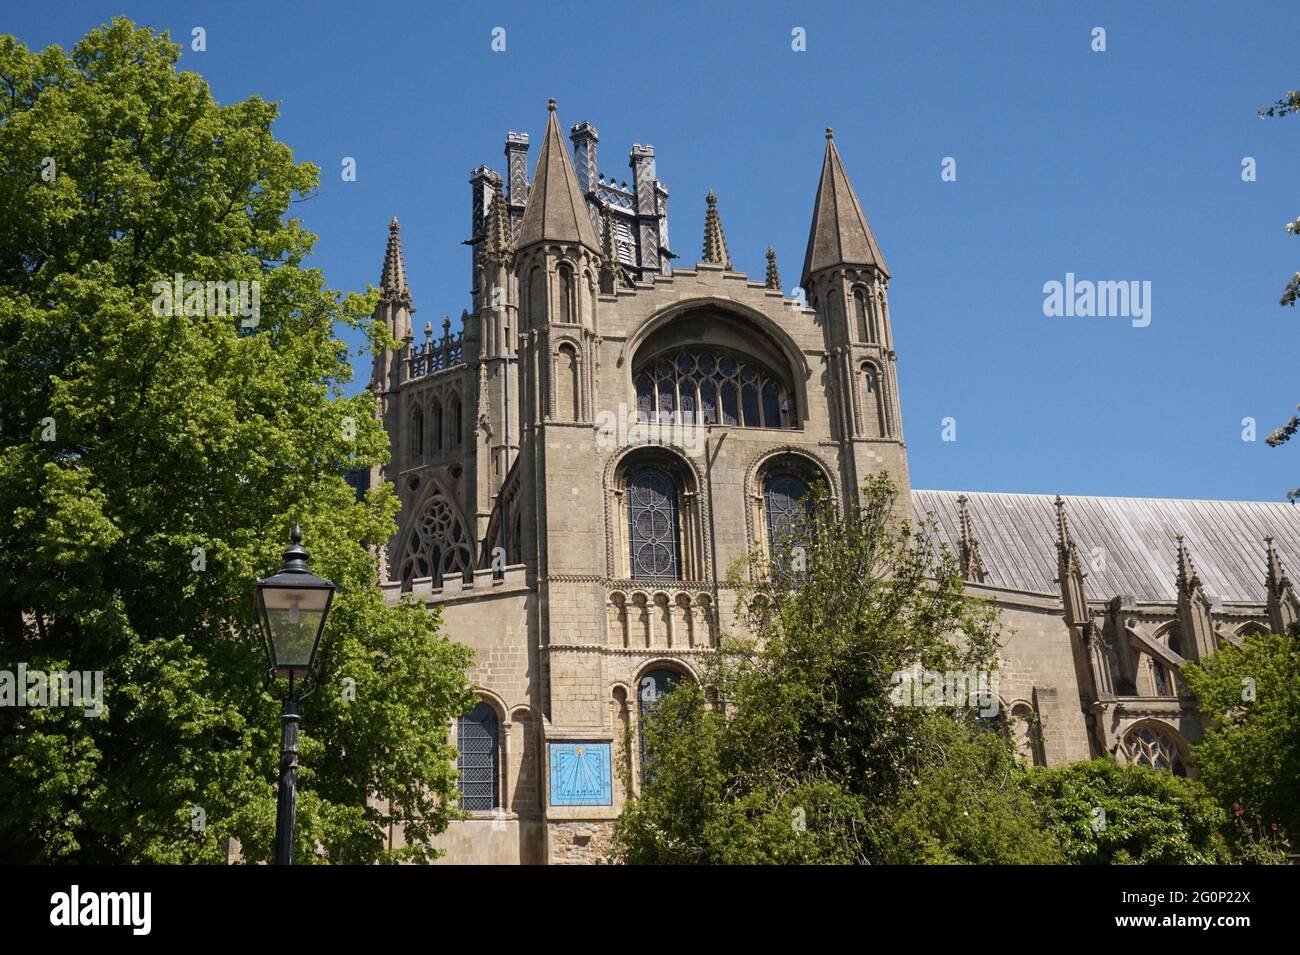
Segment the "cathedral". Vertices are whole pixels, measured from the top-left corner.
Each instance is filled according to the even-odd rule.
[[[380,556],[385,597],[439,608],[448,634],[473,648],[478,704],[448,729],[456,746],[466,820],[454,822],[438,842],[450,863],[585,863],[603,857],[613,821],[640,784],[640,714],[675,681],[697,679],[699,664],[738,623],[728,568],[767,540],[815,482],[847,506],[872,473],[887,470],[916,518],[930,517],[960,563],[969,591],[1000,610],[998,711],[1023,760],[1048,765],[1109,755],[1174,773],[1189,773],[1187,748],[1202,731],[1180,669],[1255,630],[1283,632],[1300,617],[1300,601],[1284,566],[1300,562],[1300,513],[1288,504],[1057,496],[910,489],[888,289],[892,277],[828,128],[797,296],[787,295],[771,248],[762,280],[752,281],[729,257],[717,197],[706,198],[701,258],[690,266],[670,246],[665,186],[651,145],[632,145],[627,180],[599,171],[597,128],[582,121],[564,137],[553,100],[530,178],[529,135],[508,133],[502,172],[485,165],[472,170],[472,302],[456,329],[417,322],[396,219],[390,224],[376,316],[400,345],[377,355],[370,385],[392,444],[392,461],[367,477],[392,484],[401,501],[397,533]]]

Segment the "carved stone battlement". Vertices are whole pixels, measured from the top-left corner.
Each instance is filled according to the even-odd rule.
[[[386,603],[396,604],[406,592],[416,600],[428,604],[436,604],[529,591],[525,566],[521,564],[506,567],[500,576],[491,568],[475,570],[468,580],[456,575],[443,579],[440,586],[436,586],[432,577],[417,578],[411,581],[409,590],[404,590],[402,581],[394,581],[382,584],[381,588]]]

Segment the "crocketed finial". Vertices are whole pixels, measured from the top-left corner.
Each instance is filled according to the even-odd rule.
[[[389,226],[390,234],[387,243],[380,283],[381,298],[389,300],[404,300],[409,304],[410,298],[405,271],[404,260],[400,239],[400,227],[397,219],[394,215]]]
[[[773,290],[781,290],[782,286],[776,259],[776,254],[772,246],[769,245],[766,254],[767,264],[765,282],[765,288]]]
[[[717,209],[717,198],[711,188],[706,198],[707,207],[702,262],[722,266],[728,270],[732,270],[732,265],[727,248],[722,226]]]

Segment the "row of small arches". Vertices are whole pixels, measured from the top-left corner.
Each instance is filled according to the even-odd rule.
[[[613,590],[608,597],[608,643],[614,647],[632,649],[654,648],[665,649],[685,649],[706,648],[716,646],[716,628],[713,602],[710,595],[679,592],[673,595],[663,591],[629,590]]]

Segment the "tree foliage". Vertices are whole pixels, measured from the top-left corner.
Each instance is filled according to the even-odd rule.
[[[614,858],[630,863],[1120,864],[1276,861],[1275,847],[1253,847],[1207,790],[1195,781],[1105,758],[1043,769],[1018,764],[1005,722],[973,707],[901,706],[896,674],[918,667],[934,671],[989,671],[996,662],[996,621],[989,607],[968,597],[951,555],[934,547],[930,528],[898,520],[895,491],[883,475],[864,488],[861,506],[842,516],[824,496],[816,496],[809,515],[774,542],[775,561],[756,553],[735,580],[740,585],[751,639],[729,639],[704,667],[700,684],[684,680],[655,703],[643,727],[646,750],[639,797],[629,802],[615,827]]]
[[[1199,710],[1208,725],[1201,741],[1192,746],[1192,757],[1201,779],[1223,807],[1232,807],[1235,815],[1259,816],[1271,834],[1274,822],[1285,835],[1300,833],[1300,698],[1300,650],[1293,636],[1252,634],[1245,637],[1241,648],[1226,644],[1206,660],[1188,665],[1184,672],[1189,689],[1197,697]]]
[[[1027,771],[1026,787],[1063,852],[1063,861],[1073,864],[1192,864],[1221,863],[1229,860],[1227,843],[1221,833],[1228,816],[1207,791],[1195,781],[1139,766],[1122,766],[1108,758],[1073,763],[1053,768],[1036,768]]]
[[[387,442],[370,395],[342,396],[351,369],[336,323],[383,335],[368,320],[372,298],[332,291],[318,270],[303,267],[315,239],[289,212],[292,201],[315,188],[318,172],[273,137],[277,106],[257,98],[219,106],[199,75],[177,71],[178,48],[166,38],[117,19],[72,48],[29,51],[12,37],[0,38],[0,374],[0,657],[0,667],[103,672],[105,709],[97,718],[76,707],[0,707],[0,854],[12,861],[173,862],[221,860],[232,836],[250,862],[271,856],[279,715],[252,609],[252,580],[277,570],[291,524],[300,520],[316,571],[341,586],[322,646],[321,688],[304,702],[297,840],[299,860],[428,859],[428,839],[447,825],[455,784],[444,728],[471,700],[462,673],[468,653],[438,634],[437,619],[416,606],[386,607],[377,591],[372,547],[391,535],[397,502],[385,488],[358,502],[343,474],[387,459]],[[179,274],[197,281],[260,282],[260,319],[255,328],[224,314],[156,314],[154,284]],[[383,824],[390,804],[411,845],[387,854]]]
[[[819,491],[805,520],[772,546],[777,562],[755,553],[748,566],[753,580],[738,575],[750,638],[730,640],[704,665],[703,690],[685,680],[656,704],[645,725],[647,761],[640,798],[628,805],[616,826],[616,851],[625,861],[684,863],[942,861],[1006,861],[1020,850],[996,836],[1000,826],[1029,836],[1008,816],[1017,799],[998,795],[1006,780],[965,771],[991,757],[980,745],[973,710],[943,712],[891,702],[898,675],[918,667],[934,671],[990,672],[995,666],[994,616],[987,607],[966,597],[951,554],[937,548],[934,535],[897,518],[897,493],[883,474],[864,488],[860,505],[843,514]],[[914,792],[926,783],[988,807],[986,831],[932,825]]]

